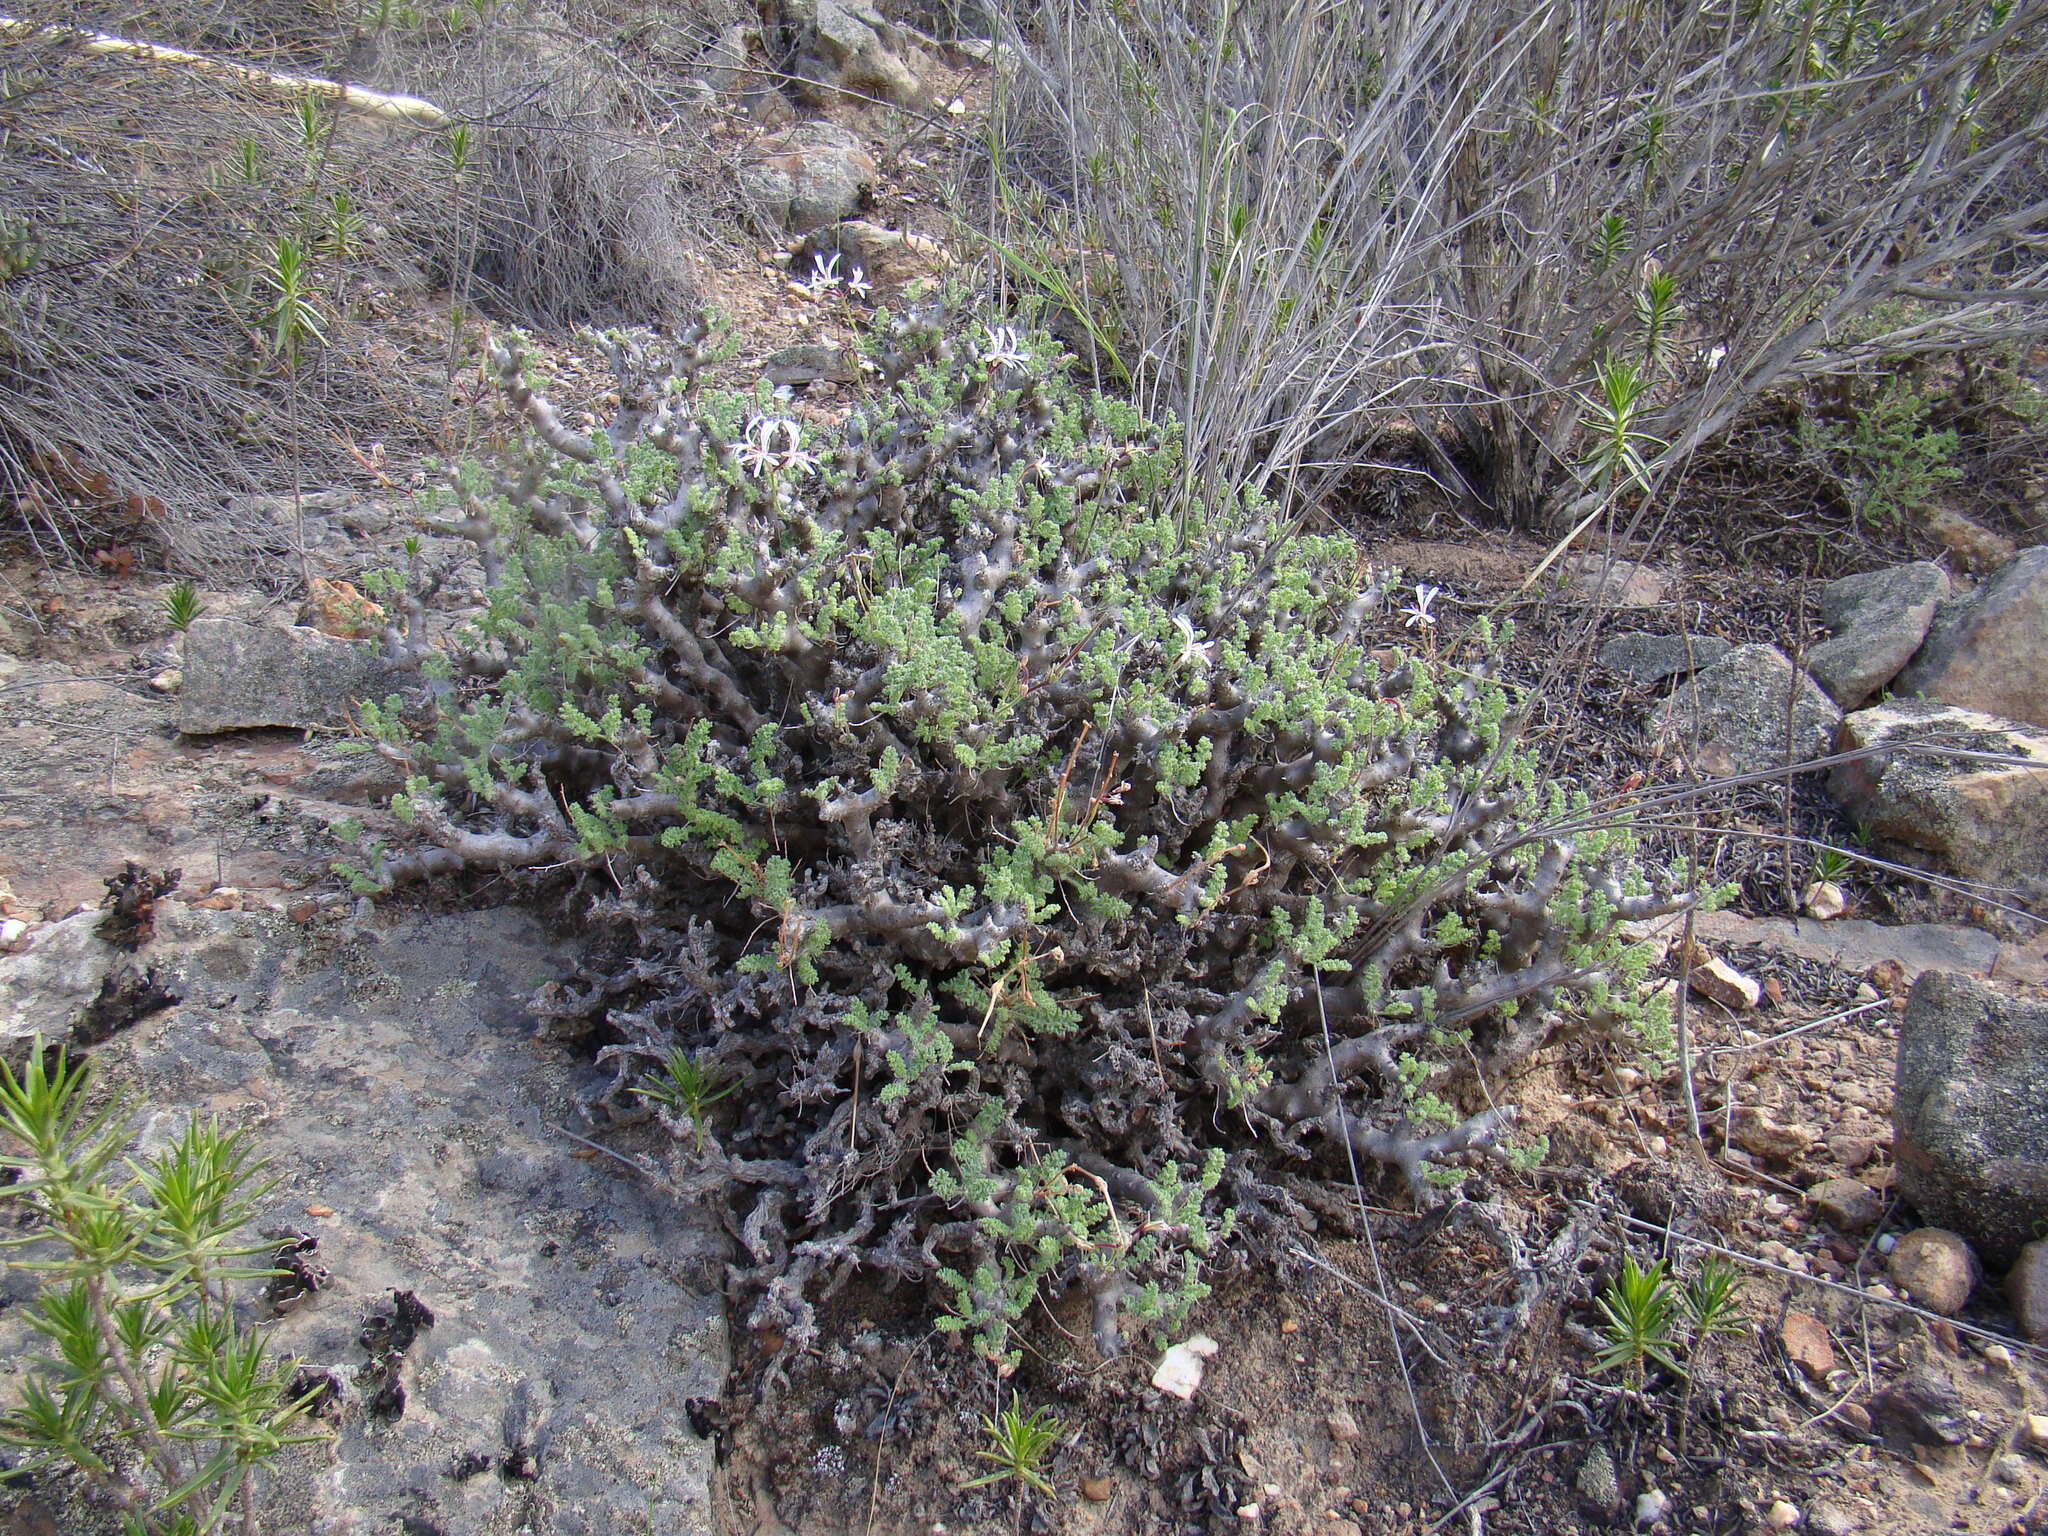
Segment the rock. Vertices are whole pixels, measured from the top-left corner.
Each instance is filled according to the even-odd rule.
[[[1843,709],[1854,710],[1893,679],[1920,648],[1940,603],[1949,597],[1951,588],[1947,573],[1929,561],[1909,564],[1847,577],[1827,584],[1820,592],[1821,617],[1834,636],[1811,650],[1806,663],[1810,674]]]
[[[1818,1536],[1851,1536],[1859,1529],[1856,1520],[1839,1506],[1825,1501],[1817,1501],[1809,1507],[1807,1518],[1807,1528]]]
[[[711,91],[718,94],[744,94],[757,87],[766,76],[765,54],[757,64],[756,53],[763,45],[759,26],[736,23],[726,27],[712,44],[694,60],[696,76]]]
[[[793,68],[800,94],[813,106],[829,107],[843,100],[845,93],[914,108],[924,104],[927,94],[911,59],[928,68],[912,32],[891,22],[872,6],[856,0],[785,0],[781,8],[784,22],[797,33],[798,53]]]
[[[1635,1523],[1638,1528],[1653,1525],[1668,1515],[1673,1503],[1667,1493],[1657,1488],[1650,1488],[1639,1494],[1635,1502]]]
[[[1922,648],[1896,680],[1900,692],[1921,693],[1962,708],[2037,725],[2048,725],[2048,545],[2023,550],[1988,579],[1972,596],[1942,606]]]
[[[859,376],[856,360],[843,348],[825,343],[804,343],[786,347],[768,357],[762,365],[762,375],[775,385],[803,385],[816,382],[853,383]]]
[[[718,1282],[725,1256],[714,1218],[604,1158],[578,1159],[559,1130],[604,1080],[570,1050],[537,1043],[523,998],[538,979],[566,973],[574,960],[552,925],[518,912],[445,912],[401,918],[368,938],[321,930],[310,944],[283,918],[251,912],[197,912],[166,902],[138,962],[155,968],[185,1001],[91,1050],[105,1079],[132,1094],[142,1150],[160,1148],[202,1110],[250,1127],[276,1185],[257,1200],[255,1226],[303,1230],[327,1281],[268,1327],[277,1349],[336,1369],[345,1393],[333,1440],[286,1452],[257,1512],[257,1530],[351,1536],[399,1529],[496,1536],[531,1525],[564,1536],[656,1529],[668,1536],[710,1536],[712,1443],[682,1429],[686,1400],[718,1395],[727,1369]],[[394,1291],[413,1293],[435,1319],[406,1349],[398,1373],[408,1401],[396,1420],[371,1418],[353,1375],[366,1358],[356,1339],[372,1312],[392,1313]],[[0,1307],[0,1390],[32,1347],[24,1307]],[[52,958],[31,953],[0,959],[0,991],[18,992]],[[87,923],[60,923],[74,965],[102,964],[74,942]],[[100,1530],[102,1522],[76,1507],[58,1530]],[[458,1459],[490,1474],[459,1480],[443,1474]]]
[[[1604,1445],[1595,1444],[1587,1454],[1574,1480],[1575,1491],[1586,1505],[1599,1512],[1611,1515],[1622,1507],[1622,1493],[1613,1457]]]
[[[176,728],[190,736],[261,727],[303,728],[344,723],[356,701],[367,697],[381,700],[409,680],[391,671],[371,646],[331,637],[309,627],[276,628],[218,618],[196,620],[186,632]]]
[[[1931,506],[1921,512],[1922,527],[1949,555],[1956,569],[1971,576],[1980,576],[1992,573],[2012,559],[2019,551],[2010,539],[1996,533],[1974,520],[1947,507]]]
[[[1197,1335],[1185,1342],[1174,1345],[1165,1351],[1151,1379],[1154,1389],[1183,1400],[1190,1400],[1202,1381],[1206,1361],[1217,1354],[1220,1346],[1206,1335]]]
[[[1566,591],[1581,598],[1621,608],[1655,607],[1665,600],[1672,585],[1672,577],[1668,574],[1637,562],[1594,554],[1569,556],[1560,566],[1569,576]]]
[[[752,159],[739,170],[740,186],[766,223],[801,234],[855,213],[877,173],[876,163],[854,133],[828,122],[805,122],[766,137],[755,147]]]
[[[1696,671],[1721,659],[1734,647],[1726,640],[1712,636],[1623,633],[1610,638],[1597,652],[1600,664],[1646,684]]]
[[[2025,1458],[2016,1454],[2008,1452],[1997,1457],[1992,1465],[1992,1474],[1999,1483],[2014,1487],[2023,1486],[2032,1480],[2032,1470]]]
[[[2048,1344],[2048,1238],[2032,1240],[2022,1248],[2005,1281],[2006,1295],[2024,1335],[2037,1344]]]
[[[791,259],[791,273],[798,277],[815,270],[835,253],[840,257],[838,271],[845,275],[857,275],[867,286],[867,297],[871,303],[898,305],[936,287],[942,274],[952,266],[951,256],[938,242],[916,235],[888,229],[864,220],[848,219],[813,233]]]
[[[1914,744],[1913,752],[1881,750],[1832,770],[1829,791],[1842,807],[1889,845],[1906,850],[1940,872],[1968,880],[2012,887],[2028,900],[2048,900],[2048,771],[2048,733],[2013,721],[1922,700],[1895,700],[1851,715],[1844,721],[1836,744],[1842,752]],[[1937,755],[1939,747],[2017,757],[2040,767],[2013,766]]]
[[[1959,1235],[1939,1228],[1925,1227],[1902,1236],[1887,1259],[1890,1279],[1918,1305],[1945,1316],[1953,1316],[1965,1305],[1981,1274],[1977,1256]]]
[[[1819,880],[1809,885],[1802,895],[1802,905],[1806,915],[1820,921],[1829,921],[1838,917],[1846,910],[1847,900],[1842,888],[1833,881]]]
[[[1801,1523],[1802,1516],[1797,1507],[1781,1499],[1773,1502],[1764,1513],[1764,1524],[1772,1530],[1786,1530],[1795,1527]]]
[[[356,640],[371,639],[377,636],[385,620],[385,608],[365,597],[352,583],[313,576],[309,581],[309,598],[299,614],[298,623],[310,626],[331,637]]]
[[[1694,964],[1688,971],[1688,984],[1693,992],[1736,1013],[1756,1008],[1762,996],[1762,984],[1740,972],[1721,957],[1710,957]]]
[[[1362,1440],[1362,1432],[1354,1416],[1348,1410],[1338,1409],[1326,1416],[1326,1427],[1333,1443],[1344,1446],[1355,1445]]]
[[[1078,1488],[1082,1498],[1094,1502],[1105,1502],[1112,1496],[1113,1488],[1112,1479],[1106,1476],[1084,1476],[1079,1479]]]
[[[2048,1454],[2048,1414],[2033,1413],[2026,1415],[2026,1421],[2023,1427],[2023,1439],[2029,1448],[2039,1453]]]
[[[1794,1160],[1816,1141],[1816,1133],[1804,1127],[1780,1124],[1763,1111],[1752,1106],[1740,1106],[1733,1112],[1731,1131],[1733,1141],[1739,1147],[1757,1157],[1786,1161]]]
[[[1820,1219],[1838,1231],[1850,1234],[1861,1234],[1874,1227],[1884,1213],[1884,1203],[1874,1190],[1856,1179],[1828,1179],[1806,1191],[1806,1199]]]
[[[2016,1261],[2022,1247],[2048,1228],[2048,1002],[2014,999],[1970,978],[1930,970],[1913,987],[1900,1022],[1893,1122],[1900,1192],[1927,1219],[1966,1237],[1995,1269]]]
[[[182,672],[176,668],[167,668],[158,672],[150,678],[149,685],[152,691],[162,694],[176,693],[182,682]]]
[[[1758,773],[1819,757],[1828,751],[1841,716],[1831,700],[1773,646],[1748,645],[1737,648],[1678,688],[1652,715],[1652,731],[1660,744],[1670,743],[1698,773],[1713,775]]]
[[[1836,1368],[1837,1358],[1828,1329],[1820,1320],[1807,1313],[1794,1311],[1787,1314],[1781,1328],[1781,1341],[1788,1357],[1810,1381],[1821,1382]]]
[[[1909,983],[1927,969],[1943,969],[1988,976],[2001,959],[1999,941],[1981,930],[1957,924],[1884,925],[1865,919],[1837,919],[1824,924],[1777,917],[1756,917],[1726,910],[1696,914],[1695,931],[1701,941],[1730,946],[1756,945],[1836,967],[1849,973],[1866,973],[1879,964],[1896,963]]]
[[[1917,1371],[1879,1392],[1870,1403],[1873,1423],[1892,1444],[1958,1445],[1969,1435],[1970,1425],[1961,1398],[1952,1381],[1935,1370]]]

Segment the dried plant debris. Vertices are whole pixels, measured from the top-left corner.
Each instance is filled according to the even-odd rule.
[[[292,1228],[264,1229],[262,1235],[279,1245],[271,1252],[269,1267],[273,1272],[266,1281],[262,1292],[264,1304],[276,1315],[282,1315],[294,1309],[324,1288],[330,1276],[329,1271],[313,1262],[311,1256],[318,1250],[319,1238]]]
[[[356,1372],[357,1385],[362,1389],[365,1411],[372,1417],[395,1420],[403,1416],[407,1403],[407,1391],[401,1376],[405,1355],[422,1331],[432,1328],[435,1320],[431,1311],[409,1290],[393,1290],[390,1310],[373,1313],[366,1319],[357,1340],[370,1356]]]
[[[180,883],[180,871],[166,871],[152,874],[130,860],[120,873],[105,879],[106,895],[102,904],[107,911],[95,931],[102,940],[114,948],[133,952],[154,939],[156,904]]]
[[[710,333],[609,337],[621,408],[603,432],[575,432],[531,381],[516,338],[490,358],[520,436],[502,462],[457,468],[431,526],[472,540],[491,585],[485,615],[452,644],[430,643],[415,572],[365,580],[390,613],[385,657],[422,686],[361,712],[381,751],[409,776],[394,807],[419,833],[412,848],[367,843],[350,877],[367,892],[411,876],[478,869],[567,886],[599,934],[590,963],[535,1003],[557,1035],[585,1041],[611,1076],[592,1119],[655,1122],[677,1137],[673,1188],[724,1205],[740,1316],[804,1351],[817,1335],[816,1303],[860,1269],[929,1287],[944,1329],[1013,1364],[1012,1327],[1038,1294],[1088,1294],[1098,1346],[1114,1353],[1127,1326],[1168,1331],[1203,1293],[1202,1266],[1282,1249],[1320,1224],[1302,1179],[1384,1166],[1426,1203],[1482,1159],[1516,1155],[1512,1107],[1485,1088],[1566,1029],[1654,1043],[1664,1025],[1637,985],[1648,959],[1620,925],[1687,906],[1687,879],[1640,863],[1629,835],[1539,772],[1515,734],[1522,701],[1497,681],[1500,636],[1483,623],[1454,639],[1392,573],[1371,571],[1348,539],[1279,534],[1272,507],[1185,484],[1175,434],[1073,383],[1051,337],[932,312],[891,321],[870,346],[877,396],[828,428],[779,415],[771,398],[709,387]]]
[[[139,971],[134,966],[125,966],[105,977],[97,994],[85,1006],[71,1025],[71,1044],[84,1049],[99,1045],[145,1018],[181,1002],[182,996],[160,983],[155,966]]]

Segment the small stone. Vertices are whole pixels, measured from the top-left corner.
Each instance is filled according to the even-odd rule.
[[[1947,1377],[1934,1369],[1917,1371],[1879,1393],[1871,1402],[1872,1419],[1889,1441],[1920,1446],[1957,1445],[1968,1437],[1969,1428],[1959,1393]]]
[[[1720,957],[1713,957],[1692,967],[1688,979],[1692,991],[1733,1011],[1747,1011],[1756,1007],[1762,996],[1761,984],[1737,970]]]
[[[334,1216],[334,1209],[323,1204],[311,1204],[304,1207],[304,1212],[307,1216],[315,1218],[324,1218]]]
[[[2022,1439],[2032,1450],[2048,1455],[2048,1414],[2028,1414],[2022,1433]]]
[[[1279,1331],[1284,1335],[1290,1335],[1298,1331],[1299,1321],[1291,1316],[1283,1318],[1279,1326]]]
[[[1669,677],[1685,675],[1716,662],[1733,648],[1729,641],[1709,636],[1621,633],[1604,642],[1598,653],[1599,663],[1643,683],[1654,683]]]
[[[1883,1215],[1884,1203],[1869,1186],[1853,1179],[1831,1179],[1809,1188],[1806,1197],[1815,1214],[1830,1226],[1843,1233],[1862,1233],[1874,1226]]]
[[[1832,881],[1820,880],[1811,884],[1803,894],[1803,905],[1807,915],[1818,920],[1825,921],[1838,917],[1846,910],[1847,903],[1845,894],[1839,885]]]
[[[1093,1502],[1105,1502],[1112,1496],[1113,1488],[1112,1480],[1106,1476],[1090,1476],[1079,1479],[1079,1490],[1083,1498]]]
[[[1198,1335],[1186,1341],[1166,1350],[1150,1381],[1155,1389],[1183,1400],[1191,1400],[1202,1380],[1205,1361],[1216,1356],[1220,1346],[1206,1335]]]
[[[1781,1341],[1788,1357],[1810,1381],[1821,1382],[1836,1368],[1836,1355],[1828,1329],[1820,1320],[1809,1314],[1795,1311],[1787,1314],[1781,1328]]]
[[[1852,1536],[1858,1528],[1855,1518],[1838,1506],[1825,1501],[1818,1501],[1809,1508],[1807,1519],[1807,1528],[1818,1536]]]
[[[150,689],[161,694],[169,694],[177,691],[182,681],[182,671],[176,668],[167,668],[155,674],[149,681]]]
[[[2000,1482],[2009,1486],[2020,1486],[2029,1481],[2033,1471],[2024,1457],[2013,1453],[2006,1453],[1999,1456],[1993,1464],[1993,1476]]]
[[[1873,1426],[1870,1411],[1861,1404],[1851,1402],[1842,1404],[1836,1411],[1836,1418],[1847,1428],[1860,1435],[1869,1435]]]
[[[2036,1343],[2048,1343],[2048,1239],[2037,1239],[2023,1246],[2005,1282],[2006,1295],[2022,1331],[2028,1339]]]
[[[1347,1446],[1359,1443],[1363,1438],[1361,1430],[1353,1415],[1348,1410],[1338,1409],[1328,1415],[1325,1422],[1332,1441],[1339,1445]]]
[[[1260,1504],[1254,1502],[1238,1507],[1235,1512],[1237,1518],[1241,1523],[1252,1524],[1259,1522],[1262,1513]]]
[[[1937,1228],[1921,1228],[1900,1238],[1888,1259],[1888,1272],[1893,1282],[1904,1290],[1917,1304],[1949,1317],[1960,1311],[1980,1277],[1979,1263],[1969,1245],[1956,1234]]]
[[[1570,573],[1569,590],[1580,597],[1624,608],[1653,607],[1663,602],[1670,591],[1672,578],[1669,574],[1629,560],[1608,558],[1598,553],[1568,557],[1561,568]]]
[[[24,939],[28,932],[29,924],[22,919],[10,917],[0,920],[0,947],[12,947]]]
[[[1604,1446],[1595,1445],[1585,1458],[1575,1478],[1574,1489],[1586,1503],[1603,1512],[1613,1513],[1621,1507],[1622,1495],[1612,1456]]]
[[[1853,1170],[1861,1167],[1874,1157],[1878,1148],[1878,1138],[1865,1135],[1839,1134],[1828,1138],[1827,1143],[1830,1152],[1845,1168]]]
[[[1671,1507],[1671,1499],[1663,1490],[1653,1487],[1639,1494],[1635,1502],[1635,1522],[1638,1527],[1653,1525],[1667,1514]]]
[[[1737,1146],[1757,1157],[1790,1160],[1804,1153],[1816,1141],[1816,1133],[1804,1127],[1779,1124],[1760,1109],[1747,1106],[1736,1109],[1732,1117],[1732,1137]]]
[[[1775,1530],[1787,1530],[1800,1524],[1802,1517],[1797,1507],[1782,1499],[1773,1502],[1764,1513],[1765,1525]]]

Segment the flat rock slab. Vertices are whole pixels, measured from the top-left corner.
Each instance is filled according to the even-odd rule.
[[[258,1226],[297,1229],[320,1240],[312,1260],[332,1272],[325,1289],[275,1324],[276,1346],[339,1377],[346,1391],[336,1439],[295,1452],[268,1484],[260,1529],[344,1536],[433,1531],[444,1536],[603,1536],[650,1529],[671,1536],[710,1532],[711,1445],[690,1432],[686,1401],[720,1391],[726,1347],[716,1281],[724,1251],[712,1221],[564,1136],[590,1074],[561,1047],[537,1041],[521,1000],[568,962],[546,925],[514,910],[405,917],[376,932],[340,919],[308,933],[260,913],[197,911],[165,904],[154,940],[130,960],[91,939],[92,913],[43,929],[27,953],[0,959],[1,1034],[63,1014],[65,998],[36,1009],[21,1001],[38,979],[57,981],[72,999],[125,963],[150,966],[183,1000],[92,1051],[100,1081],[130,1094],[143,1148],[161,1146],[196,1112],[251,1126],[280,1183],[257,1207]],[[394,1290],[413,1292],[436,1318],[404,1356],[406,1404],[398,1419],[371,1417],[357,1373],[367,1357],[356,1335]],[[19,1307],[0,1308],[0,1402],[18,1390],[27,1341]]]
[[[1601,664],[1643,683],[1654,683],[1670,677],[1688,674],[1717,662],[1734,648],[1728,640],[1712,636],[1677,634],[1634,633],[1617,634],[1602,644],[1597,654]]]
[[[2002,954],[1998,938],[1980,930],[1960,925],[1921,924],[1888,926],[1855,917],[1823,921],[1751,916],[1726,910],[1697,915],[1694,932],[1703,940],[1721,945],[1757,945],[1855,973],[1863,973],[1884,962],[1897,962],[1911,981],[1927,970],[1953,971],[1980,977],[1991,976]]]
[[[185,634],[177,729],[191,736],[262,727],[303,727],[343,724],[357,700],[368,697],[382,701],[399,684],[371,644],[334,638],[306,625],[283,628],[223,619],[194,621]]]

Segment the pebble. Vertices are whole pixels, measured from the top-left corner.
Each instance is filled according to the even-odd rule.
[[[1746,1011],[1757,1007],[1762,995],[1762,984],[1737,970],[1721,957],[1714,957],[1692,967],[1689,973],[1689,985],[1695,993],[1732,1011]]]
[[[1671,1498],[1660,1489],[1652,1487],[1639,1495],[1635,1502],[1635,1522],[1638,1527],[1651,1525],[1664,1518],[1671,1508]]]
[[[1870,1434],[1872,1427],[1872,1419],[1869,1410],[1861,1404],[1852,1402],[1841,1405],[1836,1411],[1836,1417],[1843,1425],[1859,1434]]]
[[[1191,1400],[1203,1377],[1205,1360],[1215,1356],[1220,1346],[1206,1335],[1198,1335],[1183,1343],[1174,1345],[1166,1351],[1152,1377],[1151,1383],[1155,1389],[1184,1400]]]
[[[2048,1239],[2036,1239],[2023,1247],[2005,1282],[2006,1295],[2022,1331],[2031,1342],[2048,1344]]]
[[[1827,1180],[1808,1189],[1806,1198],[1816,1215],[1829,1225],[1844,1233],[1862,1233],[1876,1225],[1883,1215],[1884,1203],[1871,1187],[1857,1180],[1841,1178]]]
[[[1821,1382],[1836,1368],[1836,1353],[1827,1327],[1817,1318],[1807,1313],[1794,1311],[1787,1314],[1781,1328],[1781,1339],[1788,1358],[1799,1368],[1810,1381]]]
[[[1780,1124],[1762,1110],[1746,1106],[1735,1110],[1731,1134],[1736,1145],[1755,1156],[1790,1161],[1806,1151],[1817,1139],[1816,1132],[1801,1126]]]
[[[161,694],[168,694],[177,691],[183,681],[181,669],[171,668],[160,671],[149,679],[149,686],[152,690]]]
[[[1083,1498],[1093,1502],[1104,1502],[1110,1498],[1113,1490],[1112,1480],[1106,1476],[1082,1477],[1079,1481],[1079,1490]]]
[[[1766,1525],[1775,1530],[1786,1530],[1798,1525],[1803,1517],[1797,1507],[1782,1499],[1772,1503],[1765,1512],[1764,1517]]]
[[[1334,1444],[1347,1446],[1355,1444],[1362,1440],[1362,1432],[1353,1415],[1346,1410],[1339,1409],[1326,1416],[1326,1427]]]
[[[1819,1536],[1850,1536],[1858,1529],[1857,1520],[1839,1506],[1823,1501],[1815,1503],[1808,1512],[1807,1528]]]
[[[1920,1305],[1945,1316],[1952,1316],[1964,1306],[1981,1273],[1975,1254],[1961,1237],[1940,1228],[1920,1228],[1900,1239],[1889,1255],[1888,1270],[1891,1280]]]
[[[1999,1481],[2009,1486],[2022,1486],[2031,1479],[2032,1471],[2025,1457],[2009,1452],[1999,1456],[1993,1464],[1993,1475]]]
[[[0,920],[0,946],[11,946],[17,943],[26,935],[29,925],[21,919],[9,917]]]

